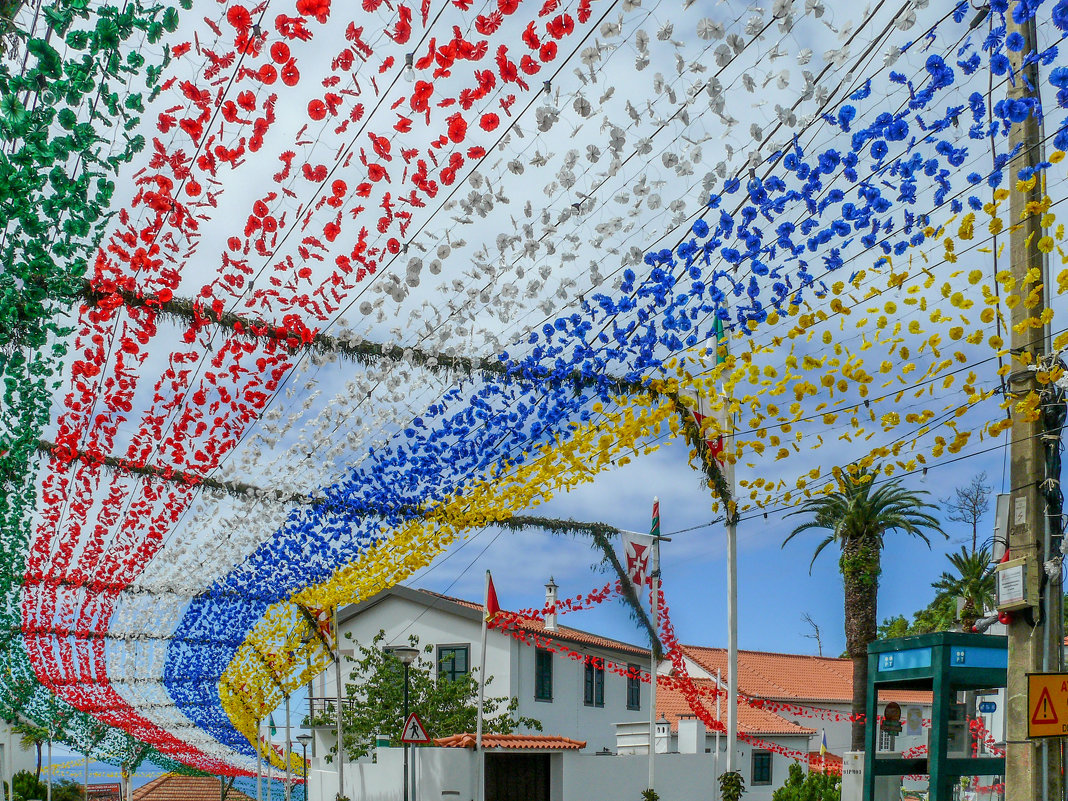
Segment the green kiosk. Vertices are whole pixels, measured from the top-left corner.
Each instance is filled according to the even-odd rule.
[[[988,786],[995,785],[994,777],[1004,776],[1004,757],[988,755],[974,747],[969,721],[976,718],[974,706],[977,691],[988,691],[1006,687],[1007,637],[955,632],[941,632],[873,642],[869,645],[864,772],[864,801],[899,801],[900,776],[929,775],[929,801],[954,801],[963,776],[987,777]],[[928,690],[932,692],[932,719],[927,734],[927,753],[878,755],[877,750],[879,726],[892,732],[895,725],[887,708],[887,720],[878,725],[879,692],[893,689]],[[880,777],[897,777],[897,782],[879,781]]]

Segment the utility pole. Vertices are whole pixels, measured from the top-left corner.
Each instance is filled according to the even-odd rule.
[[[1057,669],[1061,644],[1049,640],[1059,630],[1051,616],[1061,617],[1060,580],[1046,582],[1042,605],[1013,613],[1014,619],[1008,626],[1008,665],[1006,699],[1006,801],[1060,801],[1063,797],[1062,761],[1059,741],[1028,740],[1027,673],[1051,672]],[[1057,554],[1049,553],[1044,500],[1039,490],[1044,477],[1043,420],[1028,421],[1014,413],[1011,431],[1011,492],[1008,539],[1012,557],[1036,560],[1041,577],[1044,563]],[[1042,160],[1041,133],[1036,109],[1024,122],[1011,125],[1009,148],[1021,147],[1006,170],[1006,182],[1010,190],[1010,260],[1015,292],[1025,297],[1033,287],[1045,284],[1043,255],[1036,246],[1041,234],[1040,214],[1027,211],[1029,203],[1039,203],[1044,192],[1041,179],[1028,192],[1015,191],[1018,171]],[[1021,301],[1011,310],[1010,331],[1012,361],[1007,400],[1015,404],[1029,393],[1040,391],[1035,371],[1026,369],[1040,360],[1046,349],[1045,335],[1022,323],[1048,307],[1048,284],[1036,290],[1040,303],[1030,308]],[[1020,25],[1013,21],[1013,9],[1021,3],[1013,0],[1006,16],[1008,34],[1018,32],[1026,43],[1018,52],[1008,51],[1014,75],[1006,92],[1010,99],[1039,101],[1039,76],[1036,62],[1023,66],[1024,57],[1037,51],[1036,23],[1033,16]],[[1039,587],[1032,587],[1032,598],[1037,596]],[[1042,626],[1035,629],[1040,614]]]

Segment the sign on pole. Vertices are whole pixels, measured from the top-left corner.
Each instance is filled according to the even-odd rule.
[[[406,720],[402,732],[401,742],[412,744],[429,744],[431,740],[422,722],[417,713],[412,712]]]
[[[1028,685],[1028,738],[1057,737],[1068,735],[1068,673],[1036,673],[1027,675]]]

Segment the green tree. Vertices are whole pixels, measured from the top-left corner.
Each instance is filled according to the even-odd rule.
[[[36,764],[35,779],[40,779],[42,764],[42,747],[48,741],[49,735],[47,730],[22,721],[12,724],[12,731],[19,736],[19,745],[23,750],[36,749]]]
[[[943,572],[940,578],[931,585],[938,591],[936,600],[947,598],[954,600],[959,597],[964,601],[960,614],[960,621],[964,631],[969,631],[987,607],[993,605],[996,586],[995,574],[989,570],[991,558],[990,551],[984,548],[971,552],[962,546],[960,553],[951,553],[946,556],[957,573]]]
[[[772,801],[840,801],[841,795],[841,777],[837,775],[821,773],[816,771],[810,771],[806,773],[798,763],[789,764],[788,776],[783,786],[773,792]]]
[[[14,774],[12,782],[13,790],[13,798],[17,801],[26,801],[26,799],[43,799],[46,797],[47,789],[45,784],[28,771],[20,771]]]
[[[837,489],[825,495],[807,500],[790,515],[807,515],[810,519],[795,528],[784,540],[783,546],[800,533],[814,528],[831,532],[818,545],[812,559],[812,564],[828,545],[837,544],[841,550],[839,565],[843,577],[846,653],[853,662],[853,713],[858,716],[852,727],[852,750],[863,750],[867,675],[867,646],[877,638],[877,599],[884,535],[895,530],[920,538],[930,547],[927,531],[943,534],[938,521],[924,510],[935,508],[920,497],[927,494],[906,490],[897,479],[875,486],[872,475],[864,469],[839,476]]]
[[[403,664],[382,646],[385,636],[381,630],[368,646],[360,645],[346,687],[347,697],[356,703],[344,711],[343,720],[346,754],[350,758],[368,755],[377,735],[389,737],[392,745],[399,745],[403,723]],[[475,731],[477,714],[477,671],[472,671],[454,680],[437,676],[437,667],[432,660],[434,645],[427,645],[409,669],[409,710],[418,713],[431,738]],[[541,730],[540,721],[515,715],[519,699],[502,697],[485,697],[484,702],[483,731],[490,733],[511,733],[521,728]],[[414,635],[408,639],[412,647],[419,648],[419,638]],[[315,723],[328,724],[332,718],[328,715]],[[493,681],[490,676],[485,684],[489,687]]]

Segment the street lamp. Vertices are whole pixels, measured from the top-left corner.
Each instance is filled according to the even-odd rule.
[[[406,723],[409,713],[409,668],[419,655],[419,650],[411,647],[398,647],[391,649],[392,654],[402,662],[404,669],[403,719]],[[403,769],[404,773],[403,792],[403,801],[409,801],[409,743],[403,743]],[[402,738],[404,733],[402,727]]]
[[[301,745],[303,750],[303,767],[304,789],[304,795],[305,801],[309,798],[308,783],[307,749],[313,738],[311,734],[305,733],[297,735],[297,739]]]

